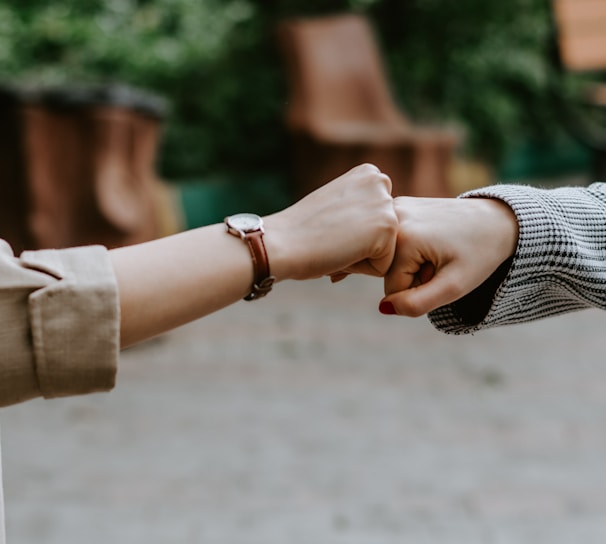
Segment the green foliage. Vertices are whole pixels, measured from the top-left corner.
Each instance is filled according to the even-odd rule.
[[[374,23],[398,101],[412,117],[431,122],[454,121],[466,127],[470,150],[496,161],[511,144],[520,138],[553,136],[555,124],[545,99],[546,77],[546,47],[549,41],[548,3],[544,0],[510,0],[496,3],[483,0],[249,0],[6,0],[0,6],[0,79],[35,84],[69,84],[75,82],[122,82],[152,90],[167,98],[171,105],[164,141],[162,172],[168,178],[200,177],[217,170],[239,173],[286,168],[288,156],[282,118],[286,92],[281,60],[275,44],[274,24],[283,17],[356,10],[367,13]]]
[[[495,160],[515,141],[534,137],[543,138],[557,126],[546,98],[549,68],[548,53],[552,32],[548,2],[544,0],[509,0],[505,2],[487,2],[483,0],[417,0],[405,2],[387,0],[378,4],[374,14],[382,32],[383,42],[396,91],[406,109],[425,119],[455,119],[468,128],[469,144],[475,151]]]

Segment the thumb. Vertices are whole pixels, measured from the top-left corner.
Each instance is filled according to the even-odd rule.
[[[454,276],[443,270],[434,275],[428,282],[407,289],[392,293],[383,298],[379,307],[381,313],[394,314],[411,317],[419,317],[437,308],[458,300],[462,295],[462,291]]]

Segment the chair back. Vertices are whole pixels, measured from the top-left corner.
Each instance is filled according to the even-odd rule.
[[[305,130],[319,122],[325,123],[357,120],[363,122],[402,122],[403,118],[393,100],[372,30],[366,18],[355,13],[328,17],[295,19],[282,22],[277,29],[281,48],[284,54],[288,80],[290,88],[290,101],[286,117],[289,128]]]

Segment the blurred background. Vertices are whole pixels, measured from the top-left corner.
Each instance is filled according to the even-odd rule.
[[[301,196],[294,183],[292,132],[287,119],[293,95],[289,82],[289,63],[293,64],[278,36],[278,24],[286,19],[356,12],[368,20],[384,69],[384,75],[396,106],[411,124],[452,126],[459,135],[449,167],[448,180],[453,193],[495,181],[556,180],[563,177],[591,175],[593,152],[570,133],[562,119],[561,104],[554,100],[554,86],[560,91],[571,77],[565,77],[557,60],[556,26],[549,0],[514,0],[494,6],[478,0],[454,2],[443,0],[283,0],[126,0],[96,1],[62,0],[54,2],[5,0],[0,6],[0,75],[5,85],[17,85],[22,93],[46,89],[69,95],[85,86],[131,86],[163,101],[161,108],[154,102],[155,114],[161,121],[159,147],[154,162],[159,177],[178,190],[186,227],[218,221],[227,213],[245,206],[266,214]],[[133,97],[136,108],[146,98]]]
[[[606,536],[606,415],[601,312],[586,312],[460,338],[437,334],[425,320],[389,319],[374,310],[383,292],[380,280],[351,277],[335,287],[325,280],[281,284],[270,297],[252,305],[243,303],[122,353],[117,389],[108,395],[28,403],[2,410],[3,448],[9,542],[245,543],[450,544],[603,543]],[[392,176],[398,194],[447,196],[494,182],[584,185],[605,175],[605,0],[405,0],[3,0],[0,4],[0,234],[18,249],[96,243],[123,245],[222,220],[229,212],[273,213],[359,160],[375,160]]]

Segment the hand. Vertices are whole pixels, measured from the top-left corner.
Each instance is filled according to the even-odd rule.
[[[385,296],[379,308],[383,313],[417,317],[461,298],[483,283],[505,260],[514,254],[518,238],[518,223],[513,211],[501,200],[480,198],[446,199],[401,197],[393,201],[399,221],[399,227],[395,259],[385,279]]]
[[[391,180],[372,165],[364,164],[354,168],[340,177],[318,189],[287,209],[265,218],[265,240],[272,273],[279,279],[306,279],[329,275],[339,278],[349,273],[363,273],[381,277],[388,271],[394,256],[398,224],[391,195]]]

